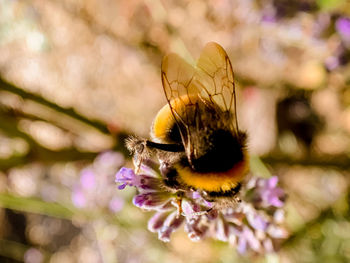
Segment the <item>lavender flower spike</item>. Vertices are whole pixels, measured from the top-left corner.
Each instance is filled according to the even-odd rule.
[[[110,212],[115,213],[122,209],[123,205],[123,200],[115,190],[111,183],[112,183],[114,179],[113,177],[124,161],[123,155],[118,152],[109,151],[107,152],[103,152],[96,157],[92,164],[87,165],[80,171],[80,175],[77,181],[72,186],[72,193],[71,198],[74,205],[79,208],[90,209],[103,210],[107,208]],[[101,196],[101,190],[103,190],[103,194]]]
[[[128,168],[123,167],[117,172],[115,182],[120,183],[122,184],[118,186],[118,189],[122,190],[123,189],[128,185],[131,186],[136,186],[139,184],[139,180],[133,170]]]
[[[145,209],[156,210],[154,209],[160,208],[164,205],[170,200],[171,196],[169,193],[165,192],[147,192],[149,193],[144,193],[137,195],[133,198],[133,202],[135,206]]]
[[[284,196],[284,192],[281,188],[277,187],[278,179],[277,175],[272,177],[263,181],[262,182],[260,178],[261,187],[262,185],[260,194],[263,201],[266,205],[269,205],[277,207],[281,207],[285,204],[282,200]]]
[[[124,189],[127,185],[136,187],[138,192],[133,199],[134,205],[143,209],[156,212],[148,223],[148,229],[153,232],[157,232],[160,240],[166,242],[170,241],[172,233],[176,231],[183,225],[185,230],[192,241],[199,241],[208,237],[227,242],[236,247],[239,253],[246,253],[250,251],[257,253],[270,252],[277,249],[278,240],[285,238],[288,234],[281,225],[284,218],[282,209],[285,198],[284,191],[278,185],[278,177],[272,177],[267,179],[252,177],[243,183],[243,187],[238,194],[241,202],[234,206],[221,208],[216,207],[213,203],[208,201],[202,191],[196,191],[190,189],[176,193],[168,191],[161,174],[145,166],[141,168],[140,174],[135,174],[133,170],[124,167],[116,174],[116,182],[120,184],[117,188]],[[180,197],[181,203],[181,210],[178,206]]]
[[[350,18],[345,17],[342,17],[338,18],[335,24],[336,29],[342,36],[347,38],[348,40],[350,37]]]

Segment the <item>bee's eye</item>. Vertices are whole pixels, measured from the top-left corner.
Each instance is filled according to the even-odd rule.
[[[141,154],[144,150],[145,146],[144,143],[139,143],[135,148],[136,153]]]
[[[181,143],[181,137],[179,128],[177,124],[175,122],[169,130],[169,139],[172,141],[176,143]]]

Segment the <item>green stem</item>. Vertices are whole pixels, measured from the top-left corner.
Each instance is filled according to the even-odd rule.
[[[44,98],[37,94],[31,93],[20,88],[8,82],[0,77],[0,89],[17,95],[25,99],[31,100],[45,106],[50,108],[58,112],[62,113],[91,126],[105,134],[110,134],[110,133],[105,124],[101,121],[93,119],[88,118],[75,111],[75,109],[71,108],[64,108]]]
[[[71,219],[76,212],[73,208],[68,208],[60,204],[51,202],[46,202],[42,200],[35,198],[27,198],[4,193],[0,194],[0,207],[2,207],[20,211],[42,214],[58,218],[67,219]]]

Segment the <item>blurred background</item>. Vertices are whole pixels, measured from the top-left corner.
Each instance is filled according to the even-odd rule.
[[[213,0],[209,1],[111,0],[31,0],[0,0],[0,262],[264,262],[350,262],[349,170],[350,166],[350,3],[345,0]],[[163,243],[147,230],[148,213],[134,207],[131,202],[135,189],[118,191],[114,182],[114,175],[122,165],[131,167],[130,158],[122,143],[127,133],[148,136],[153,117],[166,102],[161,85],[160,66],[162,57],[169,52],[175,52],[188,59],[197,59],[204,44],[214,40],[223,46],[231,59],[236,78],[238,119],[241,127],[248,132],[252,174],[259,175],[276,174],[288,195],[286,207],[286,226],[291,234],[276,254],[262,255],[240,255],[226,243],[210,240],[193,244],[181,230],[174,234],[170,243]]]

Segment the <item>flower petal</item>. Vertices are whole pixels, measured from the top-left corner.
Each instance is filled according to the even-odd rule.
[[[122,167],[117,173],[115,177],[115,182],[123,184],[122,188],[118,188],[120,189],[124,189],[126,185],[133,186],[138,186],[140,179],[140,177],[139,176],[135,174],[133,170],[125,167]]]
[[[125,167],[123,167],[117,172],[115,181],[118,182],[124,182],[130,180],[134,177],[136,176],[133,170]]]
[[[149,219],[148,224],[148,229],[152,232],[156,232],[163,227],[165,220],[168,216],[169,214],[166,212],[158,212],[154,214],[152,218]]]
[[[88,169],[84,169],[81,173],[80,182],[82,187],[87,190],[93,189],[96,185],[95,175],[92,169]]]
[[[137,187],[138,185],[139,190],[152,191],[157,191],[161,190],[161,185],[162,181],[160,179],[146,175],[139,175],[139,181]]]
[[[266,230],[268,225],[268,221],[267,221],[261,216],[255,213],[253,214],[248,214],[247,219],[249,223],[254,229],[259,230],[265,231]]]
[[[157,210],[158,207],[164,205],[168,202],[171,197],[172,196],[168,193],[164,192],[146,192],[148,193],[143,193],[135,196],[133,199],[133,204],[138,207],[146,209]]]
[[[207,225],[201,223],[201,217],[196,217],[198,218],[193,218],[189,220],[186,221],[185,229],[188,233],[188,237],[193,241],[198,241],[202,239],[205,235],[206,234],[208,229],[209,229]]]
[[[197,216],[196,213],[201,211],[200,205],[194,202],[190,202],[189,200],[182,200],[181,206],[184,213],[186,217],[191,218],[191,217],[195,217]]]
[[[184,220],[184,217],[182,216],[178,216],[177,211],[171,213],[166,219],[162,227],[158,232],[158,238],[163,241],[165,242],[169,242],[170,240],[170,236],[176,229],[180,227]]]
[[[228,241],[229,233],[229,225],[223,219],[219,218],[217,221],[215,228],[215,235],[218,240],[223,241]]]
[[[272,177],[266,180],[266,184],[267,188],[275,188],[277,185],[278,181],[278,177],[276,176],[272,176]]]
[[[244,234],[247,241],[249,245],[254,251],[259,252],[261,248],[261,245],[259,241],[255,236],[252,230],[245,226],[244,229]]]
[[[86,206],[87,202],[86,198],[83,192],[80,188],[76,188],[73,190],[72,197],[72,201],[75,206],[79,208],[82,208]]]

